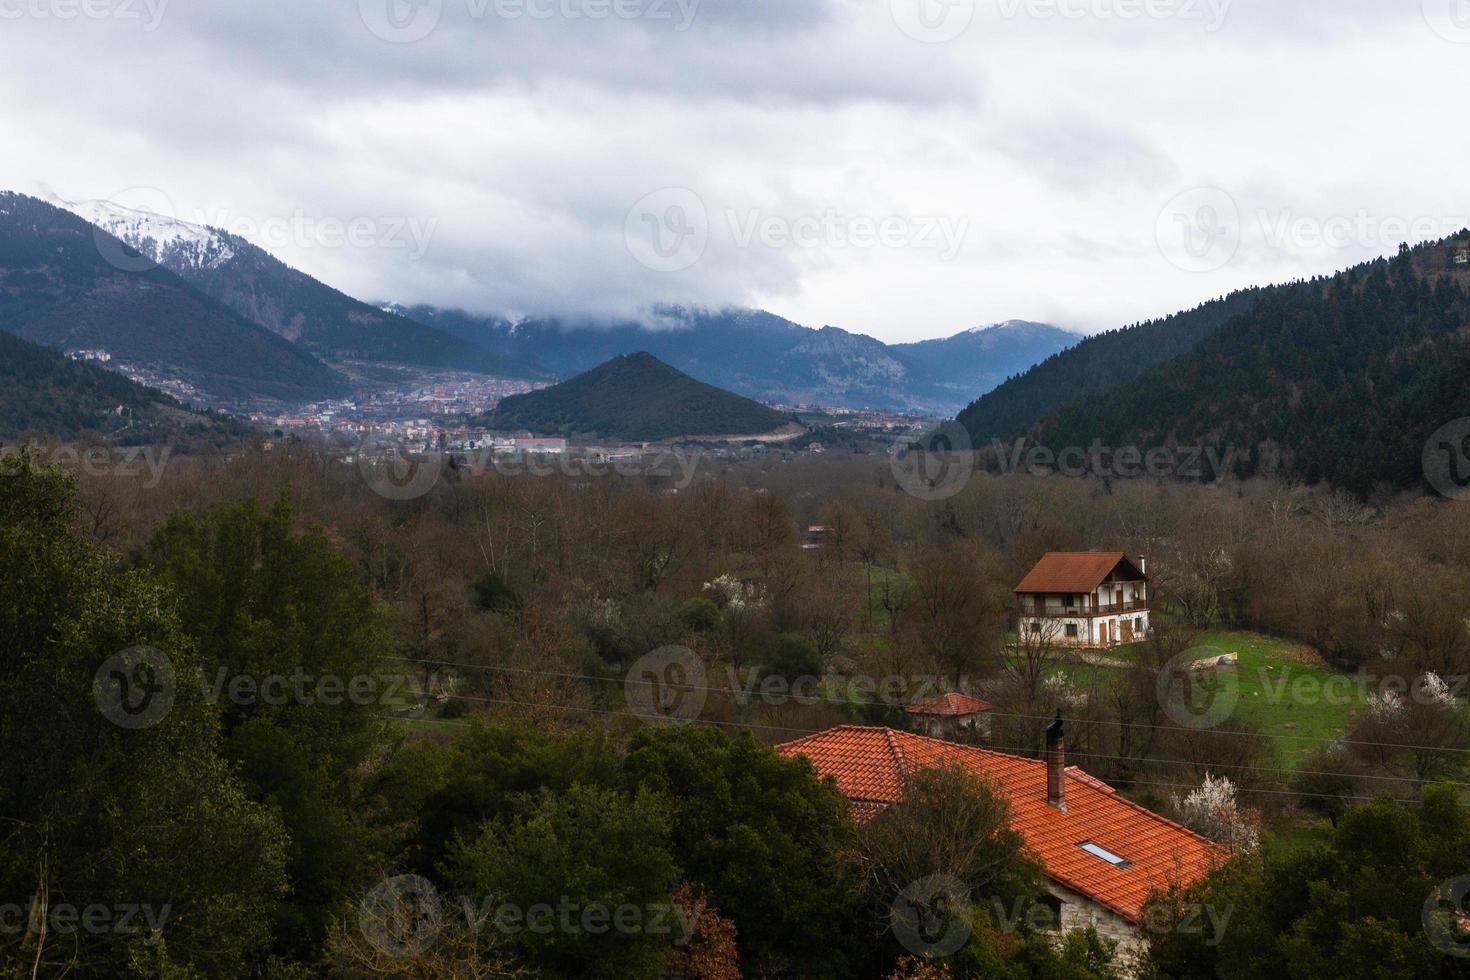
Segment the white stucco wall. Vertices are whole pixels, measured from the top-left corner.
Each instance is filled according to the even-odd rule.
[[[1031,631],[1033,624],[1039,624],[1041,632],[1050,632],[1051,641],[1060,645],[1076,645],[1095,646],[1104,645],[1104,624],[1120,624],[1125,618],[1136,623],[1133,636],[1135,640],[1146,637],[1150,628],[1149,612],[1145,610],[1115,615],[1100,616],[1090,620],[1085,617],[1047,617],[1021,616],[1018,621],[1020,630],[1024,633]],[[1075,639],[1067,636],[1066,625],[1076,626],[1078,635]],[[1110,625],[1108,629],[1115,629],[1117,635],[1121,636],[1121,625]]]

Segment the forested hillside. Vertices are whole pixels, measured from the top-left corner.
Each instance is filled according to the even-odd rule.
[[[218,417],[189,412],[168,396],[135,383],[125,377],[90,364],[75,361],[0,330],[0,438],[14,438],[35,433],[68,441],[87,434],[107,435],[119,442],[133,444],[156,441],[185,434],[223,437],[246,432],[245,426]]]
[[[264,395],[282,398],[311,398],[346,393],[346,379],[294,344],[249,321],[202,294],[165,269],[130,265],[128,247],[71,213],[22,195],[0,193],[0,328],[56,350],[103,349],[119,360],[157,367],[221,397]]]
[[[1235,315],[1249,310],[1265,290],[1249,289],[1205,303],[1195,309],[1090,337],[1007,381],[971,404],[957,417],[978,444],[1013,435],[1082,396],[1135,377],[1168,359],[1188,350]]]
[[[756,435],[771,432],[793,422],[792,418],[758,403],[691,378],[646,353],[618,356],[604,365],[561,384],[529,394],[506,398],[489,420],[493,427],[504,430],[526,430],[541,434],[588,435],[632,441],[655,441],[680,436]]]
[[[1466,288],[1470,273],[1450,271],[1446,246],[1432,244],[1298,288],[1272,290],[1189,352],[1118,386],[1078,400],[1040,424],[1040,439],[1054,448],[1102,441],[1106,445],[1206,444],[1238,450],[1238,474],[1276,471],[1311,482],[1324,480],[1362,494],[1379,485],[1405,488],[1420,485],[1425,441],[1439,426],[1470,414],[1470,304]]]
[[[1357,508],[1337,493],[1252,480],[1229,494],[1195,484],[1091,481],[977,474],[944,502],[897,492],[888,459],[830,454],[706,464],[683,490],[648,474],[450,470],[416,501],[392,500],[359,468],[304,441],[275,440],[220,459],[181,459],[147,482],[79,467],[74,477],[15,454],[0,454],[0,713],[0,807],[7,818],[0,877],[10,922],[49,921],[50,931],[0,928],[0,976],[219,978],[526,977],[1065,980],[1290,976],[1298,980],[1460,977],[1457,930],[1426,931],[1421,910],[1464,869],[1470,831],[1459,793],[1470,773],[1470,720],[1450,685],[1470,668],[1463,597],[1470,589],[1470,541],[1460,503],[1412,498]],[[843,725],[919,728],[906,705],[958,687],[994,705],[983,747],[1033,759],[1047,726],[1064,711],[1074,802],[1085,779],[1239,850],[1183,894],[1159,876],[1153,945],[1139,974],[1098,935],[1051,927],[1037,866],[1010,823],[1015,806],[982,785],[919,777],[884,814],[854,807],[810,766],[767,747]],[[1149,638],[1089,662],[1046,640],[1017,648],[1010,590],[1045,551],[1094,547],[1146,554],[1158,622]],[[935,916],[964,916],[953,953],[931,966],[891,912],[910,884],[938,873],[990,901],[940,906]],[[670,924],[658,930],[521,929],[533,909],[567,906]],[[1213,720],[1160,695],[1183,661],[1237,652],[1239,669],[1200,678]],[[72,927],[89,907],[152,920],[156,931]],[[1352,969],[1366,942],[1390,969]],[[1119,830],[1107,849],[1130,854],[1142,837]],[[821,549],[806,547],[812,522],[830,529]]]

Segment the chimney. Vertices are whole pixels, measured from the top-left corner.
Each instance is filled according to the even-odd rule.
[[[1146,556],[1140,555],[1138,565],[1140,572],[1146,575],[1147,573],[1147,563]]]
[[[1047,804],[1066,813],[1065,794],[1065,751],[1063,731],[1063,722],[1060,710],[1058,710],[1055,721],[1046,728],[1046,740],[1045,759],[1047,774]]]

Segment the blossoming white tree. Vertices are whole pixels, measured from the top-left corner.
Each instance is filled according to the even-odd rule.
[[[1239,805],[1236,785],[1227,777],[1216,777],[1207,773],[1201,786],[1188,794],[1176,803],[1181,823],[1198,833],[1228,847],[1232,851],[1252,851],[1258,846],[1260,828],[1258,814]]]

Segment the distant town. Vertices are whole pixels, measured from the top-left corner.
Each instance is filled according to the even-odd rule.
[[[542,389],[552,383],[493,377],[461,371],[400,367],[367,366],[338,364],[357,384],[349,398],[290,404],[268,399],[229,400],[214,397],[175,374],[153,365],[140,365],[122,361],[105,350],[79,349],[66,352],[70,357],[108,367],[195,408],[216,410],[245,419],[271,433],[343,437],[357,443],[369,433],[383,444],[424,451],[562,454],[575,452],[605,461],[623,459],[643,452],[645,445],[579,443],[546,433],[498,431],[469,422],[494,410],[505,397]],[[840,448],[880,452],[884,441],[933,420],[926,417],[884,408],[859,408],[814,404],[772,404],[772,408],[799,418],[820,438],[794,439],[781,445],[784,451],[823,453]]]

